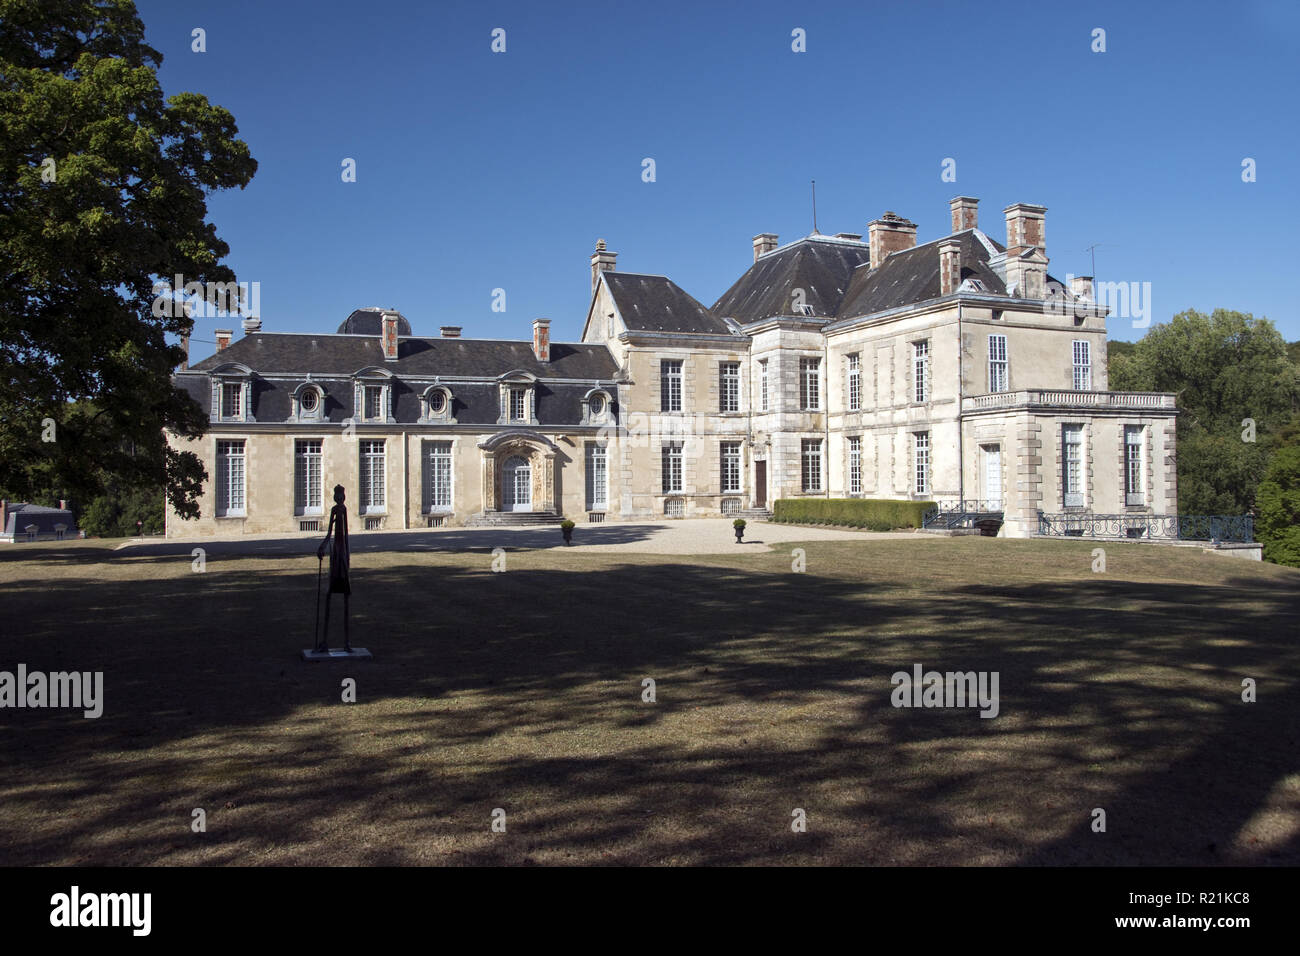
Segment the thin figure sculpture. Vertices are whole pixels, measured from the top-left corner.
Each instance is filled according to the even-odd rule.
[[[344,626],[344,652],[351,652],[349,628],[349,602],[350,596],[349,563],[350,555],[344,487],[337,484],[334,489],[334,506],[331,511],[326,538],[318,547],[318,559],[322,559],[328,546],[330,555],[329,586],[326,599],[325,621],[316,650],[322,652],[328,652],[327,638],[332,594],[337,593],[343,594]]]

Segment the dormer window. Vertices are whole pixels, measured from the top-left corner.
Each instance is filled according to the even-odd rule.
[[[527,408],[527,389],[517,388],[509,388],[509,422],[527,422],[526,412]]]
[[[609,422],[612,416],[612,400],[610,395],[602,389],[591,389],[583,398],[583,424],[599,424]]]
[[[537,425],[536,408],[536,377],[530,373],[520,370],[516,370],[499,378],[500,402],[500,416],[496,424]]]
[[[357,373],[354,379],[354,409],[358,421],[372,423],[392,423],[392,384],[394,380],[392,375],[383,368],[371,367]]]
[[[318,421],[323,419],[325,405],[324,394],[320,387],[312,383],[304,383],[299,386],[294,395],[296,405],[295,412],[295,418],[300,421]]]
[[[223,420],[238,420],[242,418],[244,405],[243,400],[243,383],[233,382],[224,382],[221,387],[221,407],[220,415]]]
[[[454,400],[450,390],[443,386],[436,385],[428,388],[423,394],[422,399],[423,412],[421,420],[425,422],[455,423],[455,419],[452,415]]]
[[[384,388],[380,386],[364,386],[364,418],[368,421],[381,420],[383,396]]]
[[[214,422],[251,422],[255,420],[252,414],[252,370],[240,363],[227,363],[213,371],[212,382],[210,419]]]

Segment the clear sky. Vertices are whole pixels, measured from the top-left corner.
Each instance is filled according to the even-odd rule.
[[[150,44],[163,53],[163,91],[197,91],[231,111],[260,168],[248,189],[213,196],[208,209],[240,280],[260,283],[260,313],[267,331],[332,331],[355,306],[400,308],[420,335],[459,324],[468,338],[529,338],[532,319],[549,316],[555,341],[577,340],[589,300],[589,257],[599,236],[619,255],[619,270],[667,275],[708,306],[752,263],[752,236],[773,231],[785,242],[812,232],[809,180],[816,179],[819,231],[861,233],[886,209],[917,221],[921,243],[949,232],[949,198],[977,196],[982,229],[1003,242],[1005,205],[1023,201],[1047,206],[1046,249],[1054,276],[1089,273],[1095,243],[1097,280],[1150,283],[1153,322],[1187,308],[1233,308],[1274,319],[1288,340],[1300,339],[1294,236],[1299,208],[1300,3],[1290,0],[1198,2],[654,2],[488,3],[225,0],[137,0]],[[195,331],[194,360],[210,352],[211,331],[232,319],[203,318]],[[1111,338],[1140,338],[1130,319],[1111,319]],[[192,52],[194,28],[205,30],[206,53]],[[356,160],[356,182],[342,181],[344,159]],[[505,29],[505,53],[491,51],[495,28]],[[506,312],[491,310],[495,288],[505,289]],[[1256,182],[1242,182],[1245,158],[1255,160]],[[1092,52],[1096,28],[1105,30],[1105,53]],[[642,181],[645,158],[655,161],[655,182]],[[955,160],[956,182],[940,178],[948,158]],[[806,52],[793,52],[795,29],[806,35]]]

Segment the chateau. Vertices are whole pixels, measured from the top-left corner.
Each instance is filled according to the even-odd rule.
[[[1005,536],[1034,535],[1041,513],[1172,514],[1176,511],[1174,395],[1108,392],[1106,309],[1094,302],[1090,276],[1063,284],[1047,272],[1044,207],[1020,203],[1005,208],[1005,246],[979,230],[976,199],[959,197],[951,201],[951,234],[918,246],[915,224],[890,212],[869,224],[867,234],[810,235],[781,246],[771,233],[753,237],[754,264],[708,308],[664,276],[622,272],[602,240],[591,257],[591,296],[580,343],[550,342],[548,319],[534,321],[531,342],[464,338],[459,327],[443,326],[439,337],[417,337],[402,313],[375,308],[355,310],[332,334],[273,333],[246,319],[241,339],[219,330],[216,353],[174,377],[210,414],[210,433],[194,442],[169,435],[172,446],[197,452],[209,474],[196,520],[167,515],[167,536],[322,531],[330,487],[343,484],[359,531],[571,518],[577,522],[709,516],[765,509],[778,497],[914,498],[1002,513]]]

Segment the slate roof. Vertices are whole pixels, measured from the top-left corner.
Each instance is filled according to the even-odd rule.
[[[724,321],[666,277],[628,273],[604,272],[603,277],[613,297],[620,314],[629,331],[647,331],[692,334],[727,335],[736,334]]]
[[[354,310],[337,329],[338,334],[353,334],[379,336],[381,332],[383,310],[377,307],[368,307]],[[408,320],[398,312],[398,336],[412,336],[412,330]]]
[[[835,316],[856,268],[869,262],[869,246],[865,243],[838,241],[822,236],[810,236],[761,257],[719,298],[711,309],[716,315],[730,317],[744,325],[777,315],[793,315],[794,289],[804,289],[804,302],[811,307],[813,315],[827,318]]]
[[[940,296],[939,244],[953,236],[944,237],[891,255],[874,271],[867,264],[855,270],[836,315],[840,318],[865,316]],[[988,264],[989,250],[973,230],[965,230],[954,236],[961,244],[962,281],[971,278],[979,280],[989,294],[1006,294],[1004,282]],[[989,238],[989,243],[1000,253],[1005,248]]]
[[[5,524],[3,531],[4,536],[23,535],[27,526],[34,524],[38,526],[38,535],[52,535],[55,531],[55,525],[64,524],[68,532],[76,532],[77,526],[71,511],[32,504],[15,503],[7,506]]]
[[[432,378],[485,377],[493,381],[444,383],[453,395],[451,414],[459,424],[495,425],[500,412],[497,377],[517,369],[536,375],[536,413],[540,425],[570,425],[582,421],[582,399],[597,381],[610,382],[619,370],[605,345],[551,343],[551,363],[540,363],[533,354],[531,342],[465,339],[399,338],[399,360],[385,363],[377,336],[326,334],[281,334],[256,332],[243,337],[221,351],[173,377],[174,384],[210,414],[211,390],[207,373],[229,362],[241,363],[253,370],[251,413],[258,423],[286,422],[293,415],[293,392],[308,376],[325,391],[324,416],[331,424],[358,417],[354,404],[353,373],[374,365],[392,373],[393,416],[400,423],[416,423],[420,416],[420,399]],[[547,382],[554,378],[577,379],[578,383]]]

